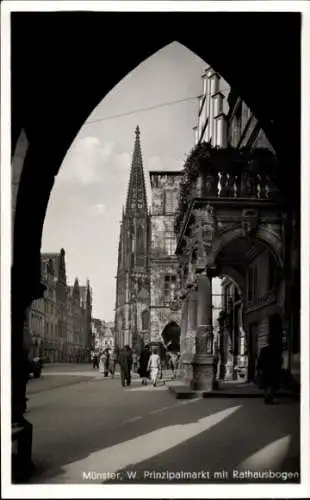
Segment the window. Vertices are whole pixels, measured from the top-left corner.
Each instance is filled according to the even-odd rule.
[[[176,287],[176,276],[174,275],[169,274],[164,276],[164,303],[167,304],[172,300],[173,300]]]
[[[165,235],[165,252],[170,256],[175,254],[176,246],[176,239],[174,233],[169,233]]]
[[[177,197],[175,192],[170,190],[166,190],[168,191],[165,191],[165,213],[168,214],[172,214],[176,212],[177,208]]]

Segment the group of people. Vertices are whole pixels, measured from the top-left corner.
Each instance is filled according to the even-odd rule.
[[[162,372],[165,368],[171,371],[172,378],[176,378],[176,373],[179,357],[177,353],[173,353],[166,351],[164,359],[159,355],[159,348],[155,346],[145,345],[140,354],[133,353],[130,347],[127,345],[120,349],[116,349],[111,352],[107,347],[101,354],[97,353],[93,353],[92,359],[93,367],[99,370],[99,372],[103,373],[104,377],[108,377],[110,373],[113,379],[115,372],[117,362],[120,368],[121,383],[123,387],[131,385],[131,372],[133,371],[140,376],[142,385],[147,385],[149,378],[155,387],[162,376]]]
[[[108,377],[109,373],[114,377],[117,360],[118,356],[115,350],[111,352],[107,347],[102,353],[93,352],[92,357],[93,369],[98,369],[100,373],[104,373],[104,377]]]
[[[179,356],[177,353],[170,352],[166,351],[164,359],[162,359],[159,353],[159,349],[155,346],[145,345],[140,355],[138,363],[138,368],[137,372],[142,380],[142,385],[147,385],[149,378],[154,386],[156,386],[158,382],[162,377],[162,373],[163,369],[169,369],[172,375],[172,378],[176,378],[176,372],[178,364]]]

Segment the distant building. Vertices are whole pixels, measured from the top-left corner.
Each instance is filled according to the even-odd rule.
[[[105,321],[101,320],[93,317],[92,322],[92,328],[93,344],[93,348],[96,352],[100,352],[103,350],[104,346]]]
[[[93,317],[92,321],[93,343],[93,347],[95,352],[101,352],[108,348],[112,351],[114,350],[115,346],[114,326],[114,322],[107,322]]]
[[[89,283],[88,281],[86,286],[80,286],[78,278],[75,278],[74,285],[68,287],[70,310],[69,316],[70,318],[70,338],[73,339],[74,353],[75,361],[86,361],[89,357],[92,344],[91,298],[91,292]]]
[[[43,253],[41,256],[42,268],[42,281],[46,288],[44,295],[45,329],[43,350],[44,356],[52,362],[59,362],[64,361],[65,355],[65,348],[67,331],[66,327],[67,289],[66,278],[65,257],[65,253],[62,248],[60,253]]]
[[[87,359],[92,336],[91,327],[92,304],[91,289],[88,281],[86,286],[80,287],[77,278],[74,287],[67,286],[65,259],[65,252],[62,248],[59,253],[41,253],[41,284],[45,287],[44,298],[33,301],[28,311],[25,323],[25,329],[32,343],[31,355],[41,354],[47,360],[51,362],[62,362],[82,360]]]
[[[103,349],[107,348],[113,351],[115,347],[114,322],[105,322],[104,329],[104,333],[102,341]]]

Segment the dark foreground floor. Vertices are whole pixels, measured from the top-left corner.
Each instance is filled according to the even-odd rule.
[[[62,370],[58,367],[50,368],[42,380],[29,382],[29,410],[27,417],[34,425],[33,459],[37,469],[32,483],[46,483],[139,482],[226,482],[237,481],[248,482],[252,479],[259,479],[258,474],[264,472],[264,481],[295,482],[299,468],[299,402],[283,399],[275,406],[266,406],[261,399],[206,399],[178,401],[169,392],[166,387],[142,387],[138,381],[134,380],[131,388],[121,388],[119,379],[97,380],[93,378],[94,374],[88,366],[72,375],[72,369]]]

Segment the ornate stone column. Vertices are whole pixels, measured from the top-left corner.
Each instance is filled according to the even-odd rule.
[[[188,310],[188,302],[187,297],[185,297],[182,304],[181,321],[181,330],[180,345],[181,357],[182,355],[182,358],[186,351],[186,334],[187,330]]]
[[[186,330],[184,342],[184,352],[182,356],[182,359],[184,371],[184,381],[191,384],[193,376],[193,365],[192,365],[195,354],[195,350],[196,344],[195,340],[196,338],[196,328],[197,306],[197,294],[195,290],[191,290],[188,294],[186,300],[186,308],[185,312],[187,312],[186,326]]]
[[[193,362],[193,373],[192,388],[196,390],[212,390],[213,386],[213,368],[212,364],[213,358],[213,351],[212,310],[212,296],[211,279],[207,274],[200,276],[198,283],[197,302],[197,308],[196,345],[196,350]]]

